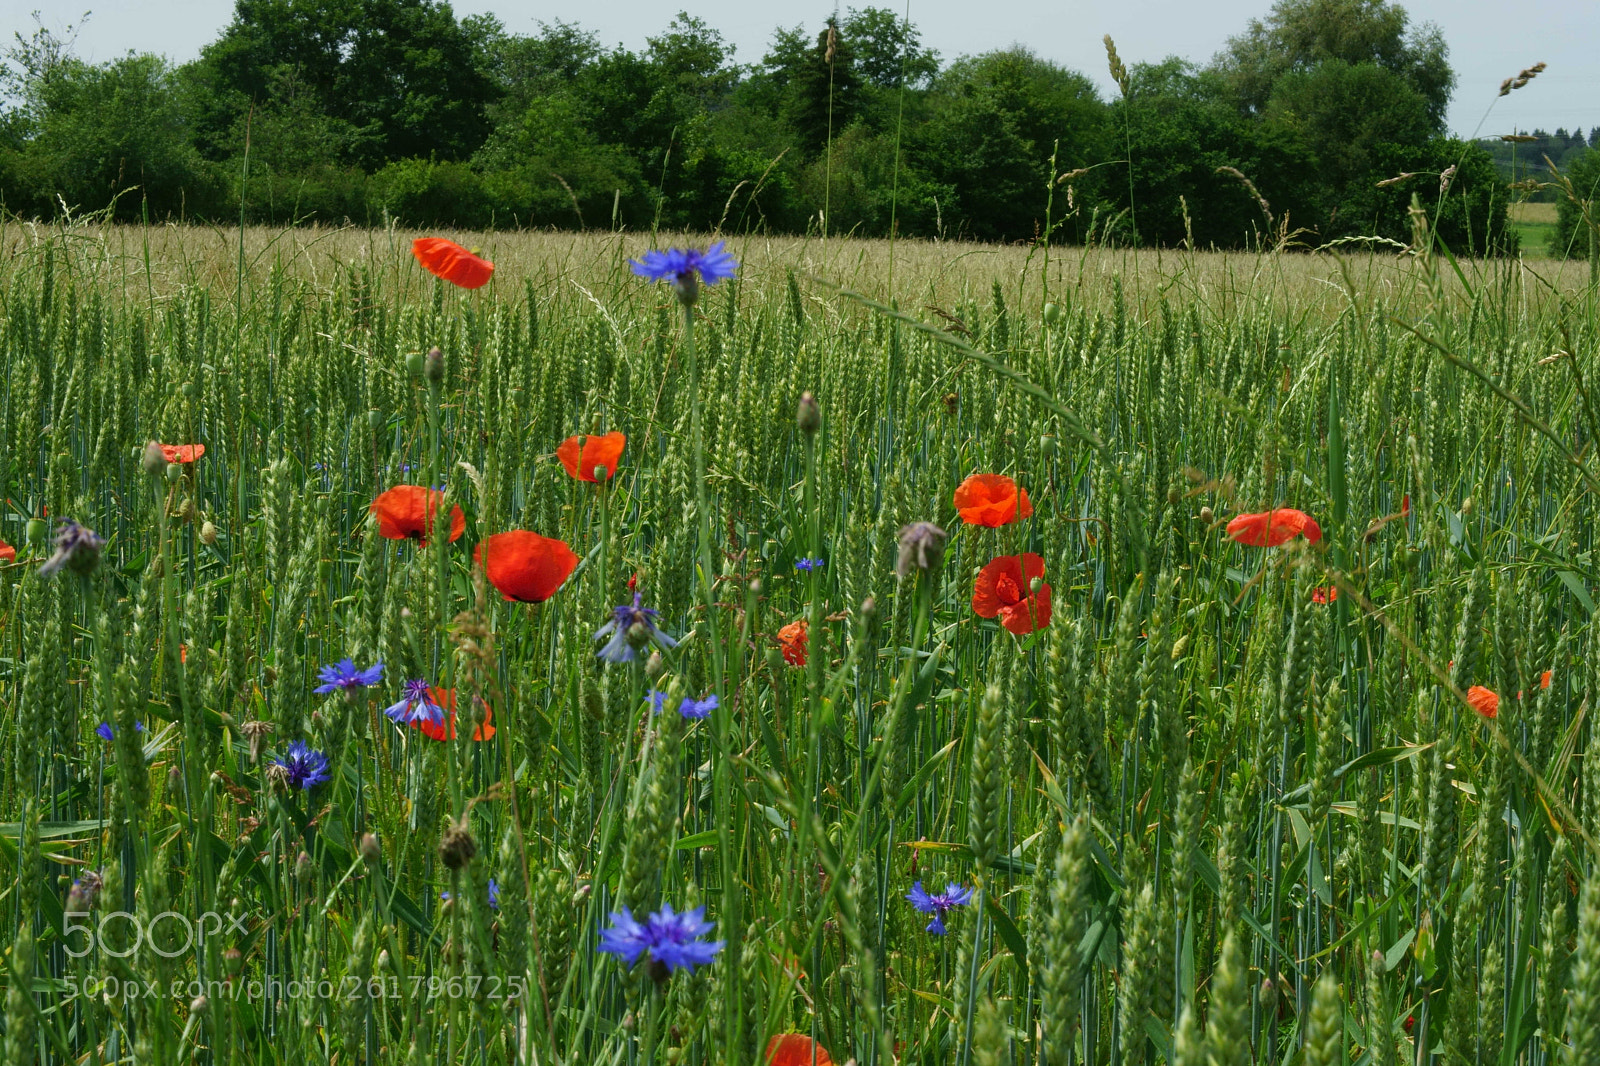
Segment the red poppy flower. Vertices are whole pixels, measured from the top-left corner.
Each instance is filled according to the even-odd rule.
[[[1312,602],[1318,604],[1329,604],[1335,602],[1338,597],[1338,589],[1336,585],[1314,587],[1311,594]]]
[[[1012,478],[1000,474],[978,473],[967,477],[955,491],[954,502],[960,518],[967,523],[991,528],[995,528],[1033,515],[1033,507],[1025,490],[1019,488]]]
[[[16,560],[16,549],[4,541],[0,541],[0,560],[10,564]]]
[[[1043,577],[1045,569],[1043,559],[1033,552],[1020,555],[996,557],[983,567],[976,579],[972,599],[972,609],[982,618],[993,618],[998,616],[1006,629],[1017,635],[1025,635],[1048,624],[1051,616],[1051,587],[1042,580],[1036,593],[1030,591],[1034,579]]]
[[[1409,516],[1411,509],[1411,503],[1409,494],[1403,494],[1401,509],[1400,513],[1404,516]]]
[[[205,444],[195,444],[175,445],[161,444],[160,448],[167,462],[186,464],[193,462],[205,454],[206,448]]]
[[[1542,672],[1541,679],[1541,689],[1547,689],[1550,687],[1552,680],[1552,670],[1546,670]]]
[[[799,620],[781,627],[777,634],[782,646],[782,654],[785,661],[794,666],[803,666],[807,663],[808,640],[808,623],[804,620]]]
[[[766,1047],[767,1066],[834,1066],[827,1050],[806,1035],[798,1033],[786,1033],[773,1036]]]
[[[490,536],[477,546],[474,561],[485,566],[488,579],[506,600],[534,603],[543,602],[553,596],[574,570],[579,559],[565,542],[524,530],[511,530]]]
[[[429,694],[433,702],[445,712],[447,722],[437,723],[421,717],[410,723],[426,736],[437,741],[452,740],[456,738],[455,689],[429,688]],[[495,736],[496,728],[492,723],[492,709],[485,702],[483,706],[484,722],[475,728],[472,739],[479,742]]]
[[[368,509],[378,518],[378,534],[388,539],[416,539],[424,545],[435,514],[442,502],[443,492],[414,485],[402,485],[387,490],[375,499]],[[464,514],[459,506],[454,506],[451,515],[451,528],[448,540],[453,543],[463,534],[465,526]]]
[[[1258,547],[1276,547],[1298,535],[1304,535],[1308,542],[1315,543],[1322,538],[1322,532],[1317,522],[1304,512],[1290,508],[1279,508],[1268,512],[1239,514],[1229,522],[1226,531],[1228,536],[1241,544]]]
[[[1476,712],[1486,719],[1494,719],[1497,715],[1499,700],[1498,695],[1486,687],[1479,685],[1473,685],[1467,690],[1466,697],[1468,702]]]
[[[608,480],[615,472],[627,439],[625,433],[614,431],[600,436],[587,436],[575,435],[568,438],[558,447],[556,454],[570,476],[580,481],[595,482],[594,471],[597,467],[604,467],[605,473],[601,480]]]
[[[487,283],[494,270],[494,264],[474,254],[455,242],[443,238],[432,237],[413,240],[412,251],[419,263],[432,274],[462,288],[475,289]]]

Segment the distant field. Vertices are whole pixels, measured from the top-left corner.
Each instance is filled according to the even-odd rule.
[[[1519,236],[1521,253],[1524,258],[1543,258],[1549,256],[1549,242],[1556,228],[1557,206],[1553,203],[1530,203],[1511,204],[1509,212],[1512,227]]]

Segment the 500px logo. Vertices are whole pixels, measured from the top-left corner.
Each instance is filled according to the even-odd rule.
[[[101,915],[97,924],[89,924],[89,911],[65,911],[62,943],[68,956],[80,958],[97,949],[112,957],[127,958],[147,942],[153,951],[165,958],[175,958],[221,933],[248,934],[243,918],[211,912],[202,913],[196,920],[174,911],[162,912],[149,919],[148,925],[136,915],[125,911],[113,911]],[[130,929],[130,939],[120,951],[107,946],[107,926],[118,920],[125,921]],[[174,940],[178,929],[182,929],[184,940],[181,947],[169,949],[170,941],[156,940],[157,930],[170,929]],[[75,933],[83,934],[80,948],[75,946],[71,936]],[[123,943],[119,935],[110,943]]]

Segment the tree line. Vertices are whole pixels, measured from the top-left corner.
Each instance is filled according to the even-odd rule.
[[[667,228],[956,237],[990,241],[1096,240],[1223,248],[1285,243],[1312,246],[1350,237],[1409,238],[1418,204],[1449,247],[1467,254],[1509,250],[1507,180],[1488,149],[1447,136],[1443,118],[1455,83],[1443,37],[1386,0],[1281,0],[1204,65],[1181,57],[1126,66],[1107,40],[1114,92],[1021,46],[947,60],[924,46],[915,26],[884,7],[851,8],[819,27],[778,28],[760,60],[741,64],[720,31],[682,12],[641,50],[603,47],[595,33],[559,20],[517,35],[492,16],[457,17],[441,0],[238,0],[231,23],[188,64],[136,52],[96,65],[73,57],[70,35],[37,31],[8,50],[0,128],[0,193],[6,211],[29,217],[100,211],[120,220],[181,218],[290,224],[307,220],[462,227]]]

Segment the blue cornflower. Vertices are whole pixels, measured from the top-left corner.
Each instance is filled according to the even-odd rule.
[[[106,742],[110,742],[114,740],[115,734],[115,727],[109,722],[101,722],[96,728],[94,732]],[[136,721],[135,728],[137,732],[144,732],[145,728],[142,721]]]
[[[594,634],[596,641],[610,634],[611,639],[597,652],[597,656],[608,662],[617,663],[634,661],[638,647],[652,641],[667,649],[677,647],[677,642],[660,631],[654,623],[659,611],[641,607],[641,595],[636,591],[632,605],[619,605],[613,609],[613,617]]]
[[[665,251],[653,250],[646,253],[638,260],[630,260],[633,272],[637,275],[656,281],[665,281],[670,284],[681,303],[691,305],[696,302],[699,282],[710,285],[733,277],[738,265],[732,254],[726,251],[723,242],[719,241],[703,252],[696,249],[669,249]]]
[[[313,690],[318,694],[325,694],[340,690],[349,690],[377,685],[383,680],[383,664],[379,662],[364,670],[358,669],[350,658],[346,658],[333,665],[323,667],[319,672],[319,678],[324,683]]]
[[[488,881],[488,887],[487,900],[490,907],[495,910],[499,909],[500,886],[495,878],[491,877]],[[440,892],[440,900],[449,901],[452,897],[449,891]]]
[[[92,530],[70,519],[62,521],[55,540],[55,551],[37,570],[37,575],[42,578],[51,576],[64,566],[81,575],[91,573],[99,564],[101,550],[106,542]]]
[[[809,572],[825,567],[825,560],[819,557],[803,557],[795,562],[794,566],[796,570]]]
[[[330,779],[327,756],[321,752],[311,749],[302,741],[293,742],[284,756],[274,761],[274,765],[282,767],[286,773],[289,784],[298,789],[308,790]]]
[[[709,717],[711,711],[718,706],[718,698],[714,693],[698,701],[686,697],[679,706],[679,714],[686,719],[703,719]]]
[[[443,709],[433,700],[428,681],[414,678],[405,682],[402,699],[386,709],[384,713],[392,720],[401,724],[409,724],[424,720],[434,725],[444,725]]]
[[[599,951],[618,955],[632,968],[642,954],[649,953],[652,971],[660,970],[657,980],[663,980],[674,971],[710,964],[724,945],[723,941],[710,942],[699,939],[715,925],[703,919],[703,906],[684,913],[675,913],[669,904],[664,904],[661,910],[653,914],[643,923],[638,922],[627,907],[610,915],[612,927],[601,932]]]
[[[718,706],[718,697],[713,693],[700,701],[686,696],[682,699],[678,707],[679,714],[686,719],[703,719],[708,717],[711,711]],[[660,713],[668,697],[666,693],[651,689],[648,695],[650,701],[653,715]]]
[[[905,897],[918,911],[935,915],[925,930],[935,935],[944,935],[947,931],[942,918],[955,907],[969,904],[974,891],[954,883],[948,883],[945,892],[931,895],[924,890],[920,879]]]

